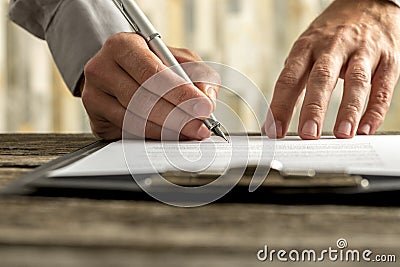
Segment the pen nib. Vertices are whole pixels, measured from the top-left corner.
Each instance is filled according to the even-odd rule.
[[[223,132],[220,128],[221,127],[214,127],[212,130],[214,134],[222,138],[229,143],[229,141],[225,134]]]

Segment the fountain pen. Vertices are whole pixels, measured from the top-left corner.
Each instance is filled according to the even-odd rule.
[[[193,83],[176,59],[162,40],[160,35],[147,17],[134,0],[112,0],[136,33],[142,36],[146,41],[150,49],[160,58],[163,63],[169,67],[173,67],[174,72],[180,76],[186,81],[193,84]],[[227,141],[228,140],[221,128],[221,124],[212,113],[210,118],[204,120],[204,123],[211,132]]]

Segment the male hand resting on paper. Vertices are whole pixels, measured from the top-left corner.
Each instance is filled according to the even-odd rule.
[[[85,68],[85,81],[82,93],[82,100],[90,118],[93,132],[100,137],[107,140],[121,139],[124,117],[132,97],[143,83],[154,75],[167,68],[149,49],[144,39],[137,34],[129,33],[121,33],[110,37],[100,51],[88,63]],[[211,99],[215,100],[218,92],[218,87],[202,83],[195,86],[189,85],[180,86],[164,95],[158,92],[147,90],[140,91],[135,106],[129,106],[129,111],[133,120],[125,130],[139,137],[143,137],[143,131],[145,126],[145,137],[158,140],[162,137],[167,139],[200,140],[210,137],[210,132],[204,124],[202,120],[193,118],[208,118],[213,111],[213,103]],[[188,50],[171,48],[172,52],[180,63],[196,61],[201,61],[200,57]],[[218,75],[205,65],[197,64],[196,73],[204,73],[206,81],[218,79]],[[192,101],[187,105],[182,105],[173,116],[174,126],[169,128],[164,124],[171,111],[188,100]],[[157,103],[147,117],[148,107],[155,98]],[[176,75],[175,79],[181,79]],[[164,132],[161,136],[162,128]]]
[[[302,34],[293,47],[277,82],[271,106],[272,112],[275,118],[276,128],[271,125],[271,118],[268,118],[264,129],[269,136],[275,137],[275,129],[278,139],[285,136],[296,105],[305,87],[305,97],[300,116],[298,133],[304,139],[318,139],[321,135],[323,125],[331,94],[339,78],[343,78],[345,82],[343,96],[334,128],[334,133],[337,138],[351,138],[356,134],[373,134],[381,125],[389,108],[395,86],[398,80],[400,70],[399,66],[400,44],[400,8],[387,0],[336,0],[314,21],[306,32]],[[369,92],[369,98],[365,113],[362,114]]]

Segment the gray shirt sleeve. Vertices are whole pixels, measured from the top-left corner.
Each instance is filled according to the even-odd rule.
[[[395,4],[400,7],[400,0],[388,0],[394,3]]]
[[[112,35],[119,32],[128,32],[132,30],[129,25],[111,0],[10,0],[9,15],[10,19],[38,37],[46,40],[56,63],[67,85],[76,97],[80,95],[78,83],[83,73],[84,66],[101,48],[105,41]]]

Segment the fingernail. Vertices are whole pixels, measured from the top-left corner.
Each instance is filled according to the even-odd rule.
[[[276,121],[274,125],[274,123],[271,124],[267,130],[267,133],[268,137],[273,138],[282,138],[283,136],[283,132],[282,123],[280,121]]]
[[[318,126],[316,122],[312,120],[308,120],[303,126],[302,131],[303,134],[314,138],[318,136]]]
[[[198,132],[198,136],[202,139],[206,139],[210,137],[211,136],[211,132],[210,131],[206,126],[202,125],[199,130]]]
[[[207,104],[203,101],[199,100],[193,107],[193,112],[194,112],[193,116],[197,118],[198,117],[202,117],[204,118],[209,116],[210,114],[210,110]]]
[[[337,131],[339,133],[346,136],[350,136],[352,131],[352,125],[351,123],[347,121],[342,121],[344,122],[341,122]]]
[[[371,126],[369,124],[365,124],[358,129],[358,134],[363,135],[370,135],[371,130]]]

